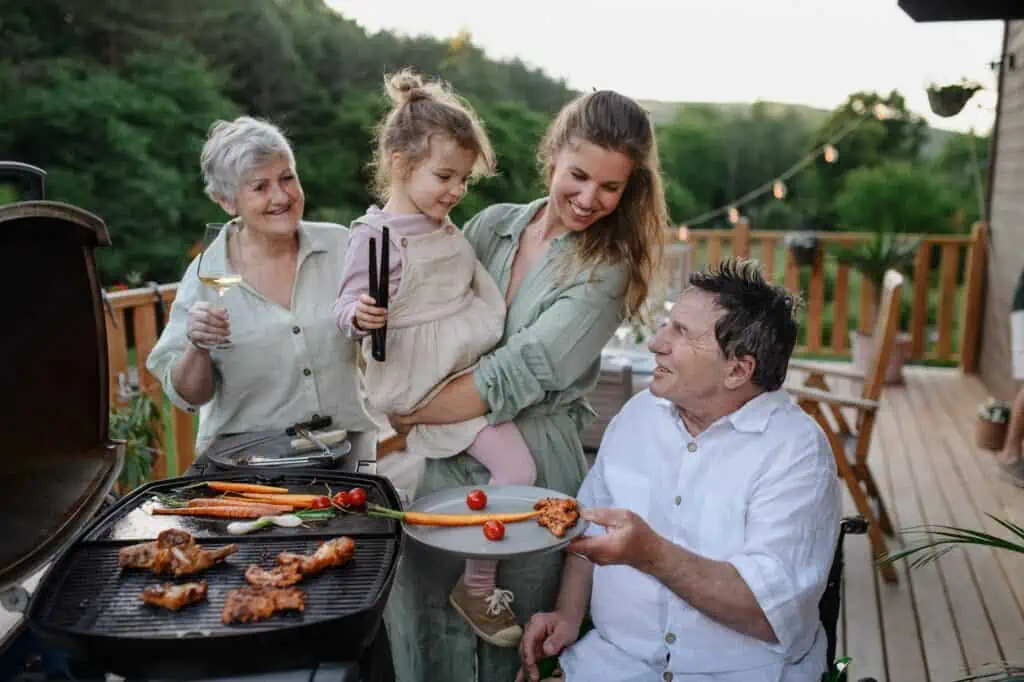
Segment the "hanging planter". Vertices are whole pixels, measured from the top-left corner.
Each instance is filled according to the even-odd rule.
[[[784,239],[786,245],[789,249],[797,266],[801,267],[813,265],[818,251],[819,245],[817,236],[812,232],[798,232],[788,232]]]
[[[963,83],[943,86],[932,85],[927,88],[929,103],[932,112],[941,117],[951,117],[960,113],[975,93],[982,89],[979,84],[964,82]]]

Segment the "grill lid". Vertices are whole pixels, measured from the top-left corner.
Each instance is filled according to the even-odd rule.
[[[0,495],[4,510],[0,517],[0,591],[19,583],[61,551],[98,509],[120,472],[124,449],[108,442],[107,344],[103,306],[93,250],[111,243],[103,220],[75,206],[38,200],[0,206],[0,251],[5,259],[0,271],[0,290],[5,291],[4,332],[0,337],[0,357],[5,358],[5,379],[0,386]],[[0,170],[10,170],[11,164],[0,164]]]

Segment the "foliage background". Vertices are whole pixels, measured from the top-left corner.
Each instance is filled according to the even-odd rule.
[[[408,65],[448,81],[474,104],[487,124],[499,157],[500,175],[477,185],[452,217],[460,223],[490,202],[530,200],[544,191],[538,182],[536,145],[555,112],[578,93],[519,61],[492,61],[463,33],[446,40],[368,32],[315,0],[5,0],[0,35],[0,158],[36,164],[47,170],[48,198],[70,202],[101,215],[110,231],[114,246],[99,253],[103,283],[177,280],[205,222],[222,220],[222,213],[203,195],[197,160],[206,130],[214,120],[244,113],[264,117],[282,126],[293,142],[307,198],[307,218],[348,222],[372,203],[366,166],[372,149],[371,129],[385,109],[381,74]],[[792,179],[785,202],[768,199],[748,208],[755,228],[870,229],[880,219],[897,231],[962,232],[979,216],[971,145],[983,170],[987,165],[987,140],[931,130],[894,94],[856,93],[834,112],[767,102],[728,105],[644,102],[657,124],[669,206],[675,223],[720,205],[777,175],[857,117],[853,101],[884,102],[897,114],[889,120],[864,122],[841,143],[838,164],[818,162]],[[12,200],[12,190],[0,186],[0,202]]]

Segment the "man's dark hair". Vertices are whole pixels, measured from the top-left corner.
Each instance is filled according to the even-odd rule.
[[[789,361],[797,340],[798,326],[796,319],[798,299],[783,287],[771,284],[765,278],[757,262],[738,258],[729,258],[716,267],[691,274],[688,281],[691,285],[714,295],[716,305],[725,311],[715,325],[715,334],[718,345],[727,358],[752,356],[756,362],[752,382],[766,391],[778,390],[783,384],[787,373]]]

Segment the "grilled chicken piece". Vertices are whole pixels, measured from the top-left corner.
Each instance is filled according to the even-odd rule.
[[[542,511],[537,520],[538,524],[549,529],[552,534],[559,538],[564,537],[565,533],[576,524],[579,517],[578,503],[575,499],[567,498],[543,498],[535,503],[534,509]]]
[[[245,579],[251,585],[257,587],[288,587],[301,581],[303,575],[297,562],[277,566],[269,571],[257,565],[250,565],[245,573]]]
[[[343,565],[351,559],[355,551],[355,542],[346,535],[321,544],[311,556],[287,552],[280,553],[277,557],[277,562],[280,566],[295,565],[303,575],[314,575],[329,567]]]
[[[176,611],[185,606],[196,603],[206,598],[207,592],[207,585],[206,581],[173,584],[169,583],[146,586],[140,596],[141,600],[148,604],[165,608]]]
[[[222,612],[222,620],[223,624],[242,623],[251,623],[270,618],[275,612],[288,610],[303,611],[305,604],[305,595],[299,588],[291,587],[283,588],[246,586],[228,592]]]
[[[118,556],[118,567],[147,569],[156,574],[171,574],[175,576],[190,575],[210,568],[238,550],[238,544],[232,544],[209,550],[199,546],[188,532],[176,529],[169,529],[160,533],[155,541],[128,546],[121,549]]]

